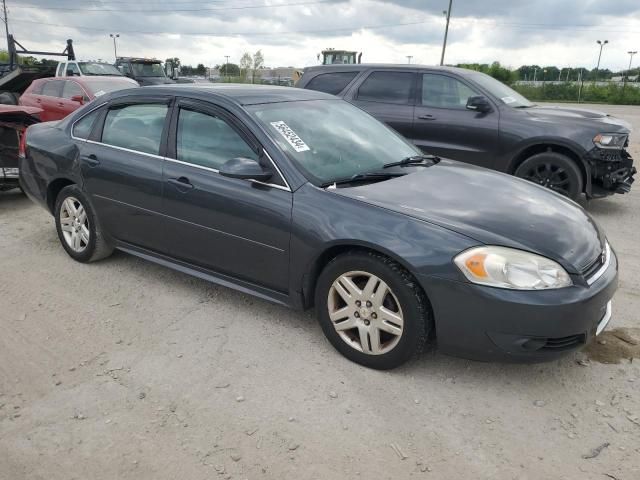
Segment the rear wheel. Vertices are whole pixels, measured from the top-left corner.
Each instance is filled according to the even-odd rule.
[[[54,211],[57,231],[61,243],[66,252],[74,259],[80,262],[92,262],[109,256],[114,251],[105,238],[101,231],[97,217],[87,197],[77,185],[69,185],[61,190],[57,197]]]
[[[574,200],[582,193],[584,184],[582,174],[579,168],[572,159],[562,154],[554,152],[544,152],[532,156],[527,159],[518,167],[514,173],[515,176],[525,179],[551,189]]]
[[[334,347],[348,359],[368,367],[378,369],[388,369],[395,368],[423,350],[430,327],[430,320],[426,297],[411,275],[397,263],[384,256],[371,252],[360,252],[356,251],[338,256],[327,265],[318,279],[315,302],[319,321],[325,334]]]

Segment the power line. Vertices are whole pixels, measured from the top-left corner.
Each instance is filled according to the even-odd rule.
[[[330,3],[333,0],[308,0],[295,2],[267,5],[263,4],[259,5],[229,6],[208,8],[196,8],[186,9],[182,8],[160,9],[157,10],[148,8],[146,9],[99,9],[76,7],[48,7],[24,5],[13,6],[13,8],[26,9],[48,10],[55,11],[80,11],[88,13],[95,13],[110,12],[117,13],[140,12],[155,14],[161,13],[184,12],[219,11],[257,9],[264,9],[297,6],[301,6]]]

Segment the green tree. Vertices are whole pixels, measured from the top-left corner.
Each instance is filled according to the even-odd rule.
[[[198,75],[204,76],[206,73],[206,68],[203,63],[199,63],[196,68],[195,70],[195,74]]]
[[[259,78],[259,73],[256,71],[264,66],[264,58],[262,53],[260,49],[253,55],[252,76],[252,83],[255,83],[256,74]]]
[[[219,69],[220,75],[224,77],[239,77],[240,75],[240,69],[238,65],[233,63],[227,63],[219,67]]]
[[[242,56],[240,60],[240,64],[239,64],[241,72],[241,77],[245,80],[253,64],[253,60],[250,53],[249,52],[245,52]]]

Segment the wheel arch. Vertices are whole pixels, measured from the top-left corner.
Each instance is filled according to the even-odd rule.
[[[47,187],[46,198],[47,205],[51,213],[54,214],[54,210],[57,197],[62,189],[70,185],[76,184],[76,182],[68,178],[64,177],[60,177],[50,182]]]
[[[517,154],[512,159],[506,172],[513,175],[518,167],[527,159],[536,154],[547,152],[552,152],[561,154],[566,156],[576,163],[581,172],[584,182],[583,191],[590,195],[591,189],[591,174],[590,169],[583,158],[584,153],[580,147],[556,140],[539,140],[534,143],[530,143],[519,150]]]

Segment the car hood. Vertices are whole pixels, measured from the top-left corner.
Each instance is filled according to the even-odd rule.
[[[141,86],[152,85],[173,84],[176,82],[171,79],[164,77],[139,77],[136,79]]]
[[[335,193],[432,223],[470,237],[481,243],[511,247],[534,252],[557,261],[571,273],[580,273],[600,255],[604,248],[604,234],[589,214],[576,203],[547,189],[508,175],[453,161],[444,160],[432,167],[412,167],[410,174],[380,182],[349,188],[331,189]]]
[[[578,108],[551,106],[536,106],[521,110],[526,114],[540,121],[559,122],[575,123],[575,122],[599,124],[603,124],[607,125],[609,129],[615,132],[626,130],[628,133],[632,129],[631,124],[621,119],[600,111]]]

